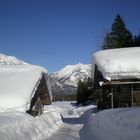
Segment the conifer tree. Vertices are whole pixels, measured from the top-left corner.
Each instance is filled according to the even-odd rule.
[[[137,37],[135,34],[133,41],[133,46],[140,46],[140,31]]]
[[[79,80],[78,82],[77,97],[77,103],[79,104],[82,103],[80,104],[85,105],[90,101],[88,100],[93,100],[91,99],[92,93],[89,89],[88,91],[88,87],[91,87],[92,86],[92,82],[91,78],[85,78],[83,81]]]
[[[83,91],[84,85],[83,83],[80,79],[78,82],[77,96],[77,103],[80,104],[78,103],[83,103],[84,101],[84,96],[83,92],[85,91]]]
[[[133,45],[133,37],[129,30],[127,29],[123,20],[121,16],[118,14],[115,19],[114,23],[112,25],[111,32],[107,33],[105,37],[103,45],[103,49],[121,48],[125,47],[129,47]]]

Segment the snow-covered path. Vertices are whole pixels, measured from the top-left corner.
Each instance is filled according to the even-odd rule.
[[[85,140],[85,137],[84,137],[87,133],[84,128],[85,128],[86,124],[88,124],[90,116],[93,115],[93,110],[94,112],[95,107],[94,105],[86,106],[76,106],[75,103],[67,102],[56,102],[51,105],[45,106],[44,109],[43,114],[37,117],[33,117],[29,114],[17,111],[13,111],[5,112],[0,113],[0,140],[52,140]],[[93,140],[88,138],[87,140]]]
[[[73,125],[75,124],[64,124],[60,129],[51,136],[48,140],[80,140],[79,132],[80,130],[83,126],[84,125],[77,124]]]
[[[103,111],[97,113],[96,107],[94,105],[86,106],[77,106],[70,102],[56,102],[51,105],[44,108],[43,114],[35,118],[30,115],[29,114],[17,111],[1,112],[0,115],[0,140],[94,140],[140,140],[140,108],[123,108],[103,110]]]
[[[50,137],[46,140],[83,140],[80,134],[80,131],[87,122],[89,117],[93,111],[93,106],[90,108],[89,106],[87,109],[82,107],[83,108],[72,108],[72,105],[71,107],[65,106],[66,107],[64,112],[62,112],[62,117],[61,115],[63,123],[63,124],[61,128],[57,131]]]

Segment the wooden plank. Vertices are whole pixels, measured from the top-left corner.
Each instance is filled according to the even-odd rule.
[[[101,85],[119,85],[132,84],[140,84],[140,81],[129,81],[125,82],[121,81],[112,81],[108,82],[105,82]]]
[[[131,86],[131,104],[133,108],[133,94],[134,96],[133,84]]]
[[[111,107],[113,110],[114,106],[113,99],[114,101],[113,97],[113,93],[112,91],[111,98]]]

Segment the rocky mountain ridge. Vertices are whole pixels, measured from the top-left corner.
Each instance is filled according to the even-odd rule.
[[[69,65],[65,67],[59,71],[52,73],[49,78],[50,80],[50,84],[52,89],[52,93],[55,95],[75,95],[77,90],[77,84],[79,80],[83,80],[88,77],[91,77],[91,64],[84,64],[78,63],[80,64],[73,65]]]

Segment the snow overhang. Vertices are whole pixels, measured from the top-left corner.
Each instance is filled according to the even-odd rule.
[[[105,80],[109,81],[113,80],[124,79],[140,79],[140,47],[133,47],[129,48],[113,49],[100,51],[94,54],[93,57],[92,74],[92,78],[94,75],[95,65],[97,65],[98,69],[102,74]]]
[[[41,67],[32,65],[2,65],[4,66],[0,66],[0,111],[15,110],[21,111],[25,112],[28,107],[29,107],[30,103],[30,101],[36,89],[38,83],[39,83],[41,76],[42,78],[42,73],[47,73],[47,70]]]

